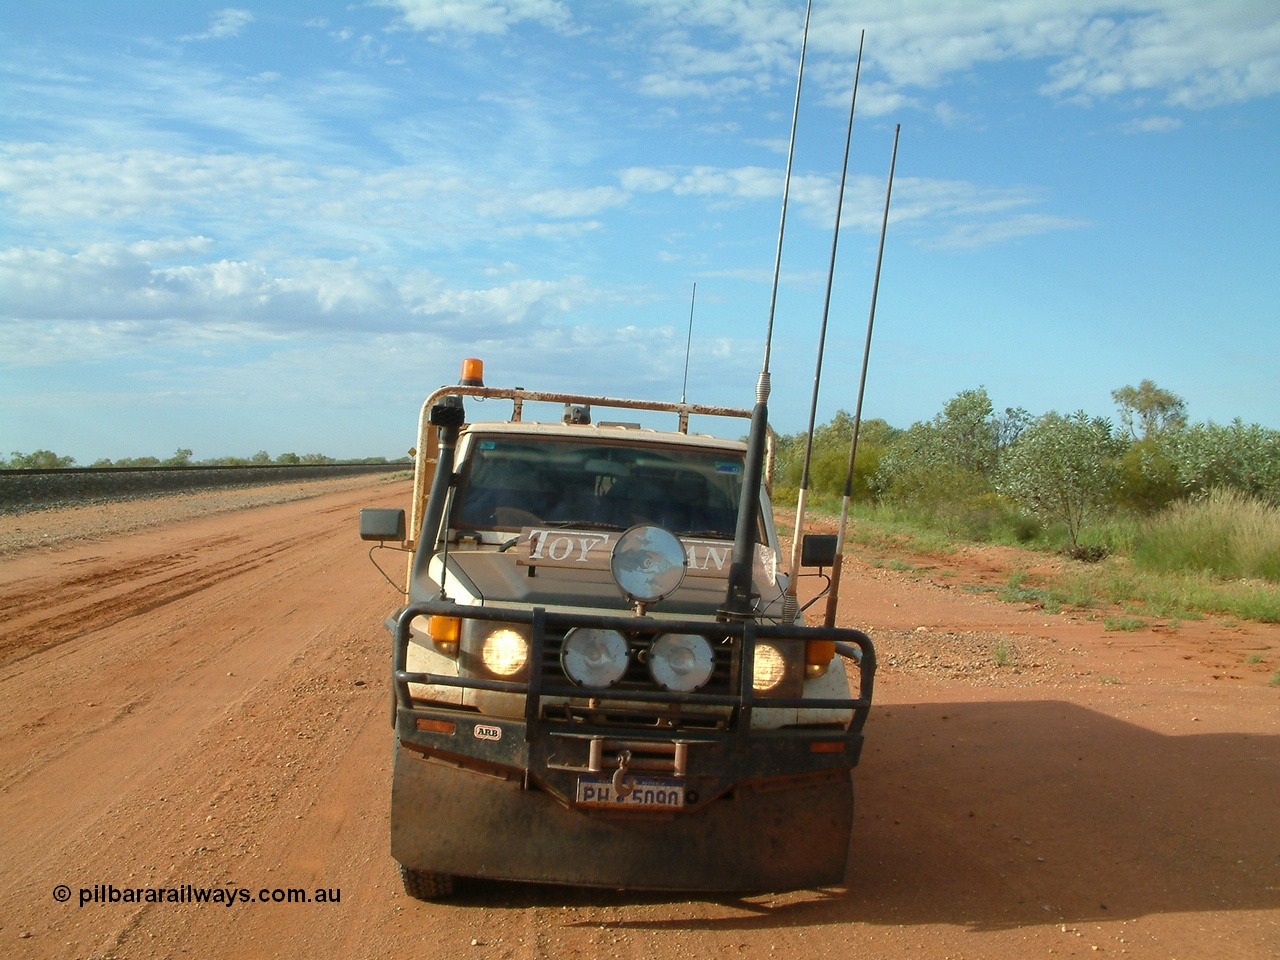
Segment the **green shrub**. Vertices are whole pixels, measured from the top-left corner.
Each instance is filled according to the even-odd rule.
[[[841,409],[828,424],[816,425],[811,448],[809,493],[842,497],[848,468],[848,457],[853,427],[853,417]],[[861,422],[851,487],[851,500],[866,501],[871,499],[870,478],[876,474],[880,457],[888,441],[899,432],[882,420],[874,419]],[[776,457],[775,482],[778,489],[792,491],[791,501],[802,478],[806,441],[804,432],[776,437]]]
[[[8,459],[0,458],[0,468],[9,469],[65,469],[74,466],[76,458],[69,456],[61,456],[50,450],[41,449],[29,454],[24,454],[18,451],[13,451]]]
[[[1144,515],[1151,515],[1165,508],[1177,500],[1184,492],[1179,483],[1177,466],[1155,438],[1135,441],[1119,460],[1115,500],[1118,507]]]
[[[1280,432],[1257,424],[1245,424],[1238,418],[1229,425],[1205,423],[1160,435],[1159,442],[1162,452],[1175,466],[1181,488],[1192,495],[1201,496],[1216,488],[1227,487],[1247,493],[1274,504],[1280,504]]]
[[[1116,462],[1123,446],[1113,435],[1109,421],[1079,412],[1067,416],[1049,412],[1036,420],[1002,456],[996,486],[999,491],[1047,523],[1060,523],[1065,526],[1070,546],[1077,546],[1080,532],[1088,524],[1104,516],[1113,498],[1117,474]]]
[[[966,499],[935,505],[934,522],[939,524],[950,534],[958,539],[976,542],[997,542],[1022,545],[1030,543],[1040,535],[1042,527],[1034,517],[1019,509],[1015,504],[993,492],[981,492]]]

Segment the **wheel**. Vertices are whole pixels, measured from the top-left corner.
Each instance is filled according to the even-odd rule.
[[[399,871],[405,893],[413,898],[425,901],[450,897],[454,891],[454,879],[452,875],[427,871],[412,870],[399,863]]]

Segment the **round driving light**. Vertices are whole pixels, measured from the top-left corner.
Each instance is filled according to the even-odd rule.
[[[629,650],[625,639],[618,631],[596,628],[578,628],[569,632],[561,648],[561,665],[566,675],[579,686],[598,687],[610,686],[618,681],[626,672],[629,660]]]
[[[498,676],[507,677],[517,674],[524,668],[528,658],[528,642],[521,634],[511,628],[502,628],[493,632],[484,640],[480,654],[482,663],[487,670]]]
[[[782,683],[786,672],[785,658],[779,648],[769,643],[757,643],[754,651],[753,674],[752,683],[754,692],[765,693],[775,689]]]
[[[687,566],[685,549],[677,537],[669,531],[656,525],[639,525],[629,529],[620,535],[611,553],[610,570],[619,589],[633,602],[652,603],[667,597],[677,589],[683,581]]]
[[[694,634],[664,634],[655,641],[650,650],[648,658],[650,672],[654,680],[666,690],[676,692],[691,692],[700,688],[711,678],[714,668],[714,655],[710,644],[704,637]]]

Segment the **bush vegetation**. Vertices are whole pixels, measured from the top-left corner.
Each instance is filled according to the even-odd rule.
[[[1062,551],[1082,560],[1122,558],[1113,563],[1083,564],[1038,603],[1087,605],[1089,598],[1133,608],[1114,622],[1128,628],[1141,616],[1184,618],[1209,613],[1280,622],[1280,505],[1280,431],[1236,420],[1230,424],[1189,423],[1182,399],[1148,381],[1114,390],[1118,423],[1083,413],[1031,415],[1019,407],[996,412],[984,388],[961,391],[932,419],[901,430],[875,419],[861,425],[851,492],[851,540],[878,549],[940,550],[947,541],[988,542]],[[836,514],[840,510],[854,419],[843,411],[815,432],[808,499],[814,510]],[[804,436],[780,437],[775,504],[792,502],[801,478]],[[1012,586],[1008,592],[1044,588],[1026,584]]]

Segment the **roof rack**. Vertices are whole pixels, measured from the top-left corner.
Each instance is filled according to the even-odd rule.
[[[752,413],[750,409],[679,402],[679,403],[528,390],[521,387],[503,388],[459,384],[443,386],[432,393],[424,402],[420,419],[420,438],[432,406],[446,396],[471,396],[484,399],[507,399],[513,402],[511,422],[522,422],[525,401],[569,404],[618,409],[637,410],[678,414],[678,433],[688,433],[688,416],[695,415],[735,418],[750,420]]]

